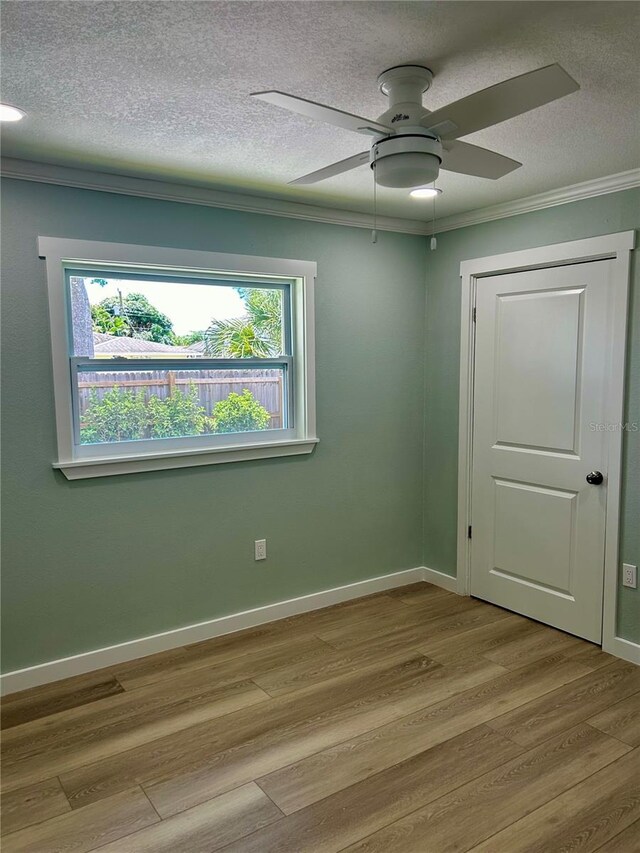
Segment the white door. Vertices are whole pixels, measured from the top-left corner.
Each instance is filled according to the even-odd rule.
[[[595,642],[601,642],[607,473],[606,381],[614,290],[612,279],[613,260],[593,262],[499,275],[477,280],[472,503],[471,594]]]

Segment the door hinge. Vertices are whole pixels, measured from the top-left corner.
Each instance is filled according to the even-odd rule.
[[[477,317],[477,310],[475,306],[473,309],[473,321],[475,324]]]
[[[468,527],[468,539],[472,539],[472,527],[470,524]]]

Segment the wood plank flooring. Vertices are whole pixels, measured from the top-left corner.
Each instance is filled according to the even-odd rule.
[[[416,584],[12,695],[2,704],[2,852],[27,853],[326,853],[562,853],[638,853],[640,849],[640,668],[607,655],[588,643],[477,600],[462,598],[427,584]]]

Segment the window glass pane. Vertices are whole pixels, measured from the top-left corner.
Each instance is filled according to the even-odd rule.
[[[115,277],[108,273],[98,273],[93,277],[68,272],[68,283],[72,334],[71,355],[101,358],[125,357],[144,358],[266,358],[285,354],[287,318],[286,286],[269,288],[246,284],[225,285],[208,282],[192,283],[178,280],[139,276],[135,278]]]
[[[112,443],[124,441],[235,433],[287,428],[284,366],[266,369],[135,369],[95,370],[95,366],[82,365],[77,372],[77,389],[80,444]]]

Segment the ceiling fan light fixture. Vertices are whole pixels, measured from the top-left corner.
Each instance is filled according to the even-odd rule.
[[[374,167],[376,182],[382,186],[394,188],[407,188],[420,186],[432,183],[437,179],[442,158],[442,147],[437,139],[421,133],[408,133],[383,139],[374,145],[372,163]]]
[[[25,112],[14,106],[0,102],[0,122],[15,122],[20,120],[25,117]]]
[[[442,189],[435,187],[416,187],[410,191],[410,196],[417,199],[427,199],[436,197],[442,193]]]
[[[407,188],[434,181],[439,175],[440,159],[434,155],[415,152],[406,152],[394,156],[384,157],[376,162],[376,182],[382,186],[396,188]]]

